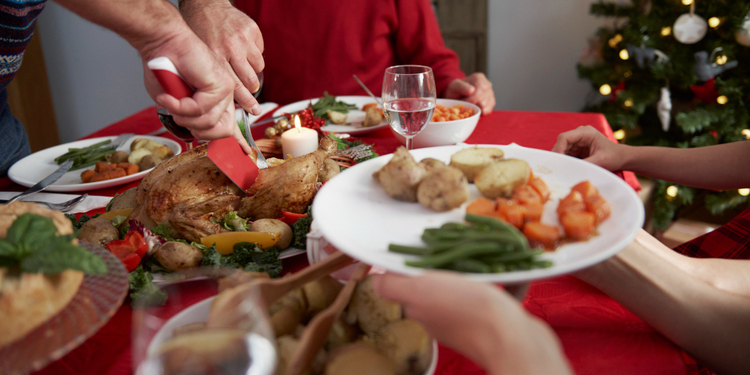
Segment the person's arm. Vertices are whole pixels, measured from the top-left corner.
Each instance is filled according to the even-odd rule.
[[[251,152],[236,123],[232,93],[233,82],[229,74],[213,53],[190,29],[174,6],[163,0],[56,0],[59,4],[86,19],[113,31],[130,43],[139,53],[143,61],[144,75],[147,90],[157,103],[164,107],[170,112],[177,123],[190,129],[194,136],[199,139],[214,139],[232,136],[237,139],[247,154]],[[163,92],[155,78],[146,65],[147,61],[160,56],[169,58],[189,84],[196,90],[192,97],[177,99]]]
[[[433,271],[417,278],[393,274],[377,275],[373,281],[374,290],[383,298],[403,304],[405,316],[420,322],[432,337],[465,355],[481,366],[490,374],[573,374],[564,355],[559,341],[550,327],[539,319],[525,311],[515,299],[494,285],[472,281],[465,277],[449,272]]]
[[[478,72],[461,79],[455,79],[451,81],[446,90],[444,96],[449,99],[458,99],[466,101],[479,106],[483,114],[490,114],[494,108],[496,101],[493,89],[492,84],[483,73]]]
[[[747,354],[747,349],[750,345],[750,301],[746,276],[740,278],[746,282],[730,282],[722,287],[717,287],[716,281],[723,278],[727,280],[750,272],[750,262],[739,261],[730,267],[724,266],[725,275],[715,274],[709,277],[709,282],[701,280],[700,276],[689,272],[692,268],[685,265],[678,266],[659,255],[659,245],[646,231],[641,231],[633,242],[615,256],[599,264],[578,272],[575,276],[601,290],[643,319],[656,329],[700,361],[707,364],[719,373],[734,374],[745,374],[750,372],[750,358]]]
[[[750,174],[746,172],[746,161],[750,159],[750,141],[744,141],[718,145],[685,149],[647,146],[636,147],[618,144],[607,139],[601,132],[590,126],[585,126],[559,135],[553,151],[579,157],[612,171],[627,170],[646,176],[695,187],[717,190],[733,189],[750,187]]]
[[[179,0],[179,9],[185,20],[192,29],[217,55],[232,74],[235,83],[234,98],[244,108],[254,114],[260,114],[261,110],[257,101],[252,94],[261,88],[256,72],[262,72],[265,66],[262,54],[264,50],[264,44],[261,32],[255,21],[233,6],[229,0]]]

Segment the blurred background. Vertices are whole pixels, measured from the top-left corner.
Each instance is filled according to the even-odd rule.
[[[493,83],[498,102],[496,110],[578,111],[583,108],[586,95],[591,91],[589,82],[577,79],[576,65],[578,57],[587,45],[587,40],[603,21],[588,13],[592,0],[547,1],[543,0],[509,1],[485,0],[434,0],[435,9],[447,44],[460,54],[464,72],[483,71]],[[37,52],[30,46],[22,67],[34,82],[33,104],[24,103],[28,113],[26,120],[14,110],[24,124],[43,129],[30,129],[29,134],[39,133],[42,139],[32,142],[32,149],[36,150],[80,138],[153,104],[143,86],[141,61],[136,51],[116,34],[82,19],[50,0],[39,18],[35,40]],[[46,105],[42,86],[50,87]],[[13,82],[22,86],[25,80],[19,78]],[[37,117],[38,125],[29,124],[35,120],[27,117]],[[44,62],[30,63],[41,58]],[[456,9],[462,10],[463,14],[456,14]]]

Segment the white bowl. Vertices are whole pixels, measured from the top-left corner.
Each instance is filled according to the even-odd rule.
[[[482,110],[476,105],[461,100],[445,99],[437,99],[437,104],[447,107],[451,107],[458,104],[462,104],[473,109],[474,114],[467,118],[458,120],[442,122],[430,122],[423,128],[421,132],[414,137],[414,148],[419,148],[450,145],[455,145],[465,141],[473,132],[478,122]],[[403,144],[405,144],[405,137],[397,133],[391,128],[392,134]]]

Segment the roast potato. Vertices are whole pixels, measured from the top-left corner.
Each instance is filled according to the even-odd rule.
[[[443,162],[437,159],[433,158],[426,158],[421,160],[420,160],[419,164],[423,166],[427,172],[428,173],[432,172],[438,169],[446,166],[447,165]]]
[[[388,357],[383,354],[372,345],[364,342],[356,342],[338,348],[331,352],[325,367],[324,375],[349,375],[353,374],[362,375],[396,375],[395,364]]]
[[[94,244],[103,245],[113,240],[119,239],[119,230],[113,225],[109,219],[103,218],[94,218],[84,223],[81,228],[81,232],[78,238],[81,240]]]
[[[306,284],[302,287],[306,300],[308,304],[307,313],[312,316],[322,311],[333,303],[343,286],[341,283],[329,276],[324,276],[324,277]]]
[[[357,323],[361,331],[368,335],[373,335],[386,325],[394,321],[400,320],[402,316],[402,307],[397,303],[391,302],[382,298],[375,293],[372,286],[372,276],[367,276],[358,284],[352,296],[348,309],[347,321],[350,323]]]
[[[137,186],[126,190],[112,199],[109,205],[109,211],[124,209],[135,208],[136,206],[136,200]]]
[[[169,241],[155,248],[154,255],[158,262],[165,268],[171,271],[175,271],[194,268],[199,266],[203,258],[202,252],[197,248],[185,243],[173,241]]]
[[[127,162],[131,164],[139,164],[142,159],[143,158],[148,155],[151,155],[151,151],[147,149],[143,148],[139,148],[134,150],[133,150],[128,157]]]
[[[111,154],[110,154],[105,157],[108,162],[117,164],[122,163],[126,163],[129,155],[127,152],[123,151],[116,151]]]
[[[467,179],[461,170],[456,168],[447,166],[436,170],[424,177],[418,186],[417,193],[417,198],[420,204],[433,210],[440,212],[447,211],[459,207],[469,199],[469,188]]]
[[[249,226],[249,231],[272,233],[281,233],[281,234],[275,246],[282,250],[289,247],[294,237],[290,226],[280,220],[264,218],[253,221]]]
[[[374,126],[379,124],[382,122],[383,118],[382,112],[377,108],[373,107],[368,107],[370,108],[365,109],[365,118],[363,122],[363,126],[366,127]]]
[[[398,200],[410,202],[417,202],[416,194],[418,185],[426,173],[425,168],[417,163],[405,147],[399,147],[390,161],[384,166],[372,175],[381,185],[387,194],[393,198]]]
[[[515,189],[527,183],[531,175],[531,170],[527,162],[519,159],[507,159],[492,163],[485,167],[476,175],[474,183],[483,196],[492,199],[500,197],[510,198]]]
[[[503,159],[504,155],[503,151],[497,148],[485,147],[474,147],[461,150],[451,156],[450,165],[459,169],[463,172],[469,182],[473,182],[477,173],[478,173],[486,166],[493,162]]]
[[[340,173],[341,169],[336,161],[327,157],[324,162],[324,163],[318,174],[318,181],[323,183],[328,181]]]
[[[377,348],[392,360],[393,360],[396,366],[396,373],[399,375],[421,375],[428,367],[432,357],[432,340],[420,323],[409,319],[398,320],[385,326],[375,335],[374,340]]]
[[[140,171],[144,171],[154,167],[159,164],[162,160],[152,154],[148,154],[148,155],[143,156],[138,163],[139,169]]]
[[[354,342],[359,334],[359,332],[356,327],[347,323],[343,315],[343,313],[339,318],[335,320],[328,335],[325,346],[329,351],[349,343]]]

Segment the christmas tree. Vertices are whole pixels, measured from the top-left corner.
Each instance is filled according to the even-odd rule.
[[[590,80],[596,92],[587,102],[585,111],[603,113],[620,141],[633,145],[648,145],[687,148],[739,141],[750,139],[750,28],[750,2],[743,0],[635,0],[631,3],[609,3],[601,1],[590,6],[592,15],[612,18],[612,24],[599,29],[578,64],[579,77]],[[709,191],[682,186],[663,181],[655,181],[651,225],[658,230],[666,229],[681,208],[701,201],[712,214],[718,215],[729,209],[748,206],[750,189],[727,191]]]

